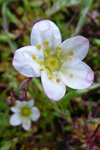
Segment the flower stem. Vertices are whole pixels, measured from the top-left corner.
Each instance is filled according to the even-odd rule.
[[[28,78],[30,79],[27,79],[25,86],[25,99],[27,99],[27,91],[28,85],[32,78]]]
[[[100,110],[100,107],[96,106],[95,104],[91,104],[87,102],[83,101],[79,101],[75,99],[72,99],[73,101],[77,103],[82,104],[87,107],[89,106],[93,106],[92,107],[97,109]]]
[[[13,98],[13,87],[10,92],[11,100],[12,102]]]

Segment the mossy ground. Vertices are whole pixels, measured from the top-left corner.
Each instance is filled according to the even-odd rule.
[[[42,0],[0,0],[0,67],[0,150],[100,150],[100,131],[99,127],[100,121],[100,1],[98,0]],[[41,83],[40,78],[32,78],[28,85],[27,100],[33,97],[35,101],[35,106],[39,108],[41,115],[40,119],[37,121],[32,123],[32,129],[27,132],[23,130],[21,126],[14,127],[9,124],[9,119],[12,113],[10,111],[10,107],[13,106],[16,99],[21,100],[25,100],[25,90],[24,88],[26,83],[29,79],[22,75],[15,70],[12,65],[13,54],[16,49],[25,46],[30,45],[30,34],[32,26],[38,21],[44,19],[48,19],[56,23],[61,31],[63,40],[71,37],[76,35],[80,35],[84,36],[89,39],[90,45],[88,56],[83,60],[93,69],[95,76],[94,84],[88,89],[84,90],[73,90],[67,87],[67,92],[63,99],[57,102],[52,101],[48,99],[44,93]]]

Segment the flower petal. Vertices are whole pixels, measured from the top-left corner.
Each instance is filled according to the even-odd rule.
[[[39,120],[37,119],[40,117],[40,113],[38,108],[36,107],[34,107],[31,109],[32,113],[30,117],[32,120],[33,121]]]
[[[10,124],[14,126],[17,126],[21,124],[22,120],[19,114],[20,113],[17,113],[13,114],[10,118]]]
[[[19,107],[21,107],[22,103],[21,101],[17,100],[16,100],[15,104]]]
[[[28,106],[28,102],[26,101],[22,101],[22,107],[26,106],[27,104]]]
[[[10,110],[15,113],[21,112],[19,111],[21,110],[17,107],[11,107]]]
[[[89,87],[93,82],[94,78],[94,76],[93,72],[90,67],[83,62],[81,62],[76,65],[72,64],[74,65],[67,66],[67,64],[65,69],[65,65],[64,63],[62,70],[63,68],[64,72],[60,72],[60,76],[64,83],[68,86],[74,89],[85,89]],[[70,74],[73,74],[73,76],[68,75]],[[66,70],[68,73],[65,73]]]
[[[14,55],[13,64],[14,68],[22,74],[29,77],[36,77],[40,76],[40,64],[35,61],[32,56],[35,55],[38,60],[39,58],[39,61],[43,61],[44,58],[42,50],[38,50],[36,47],[32,46],[26,46],[24,47],[23,47],[17,50],[17,52],[16,50]]]
[[[55,47],[60,45],[62,40],[61,38],[61,34],[59,29],[52,21],[48,20],[42,20],[44,21],[40,21],[35,24],[32,29],[31,36],[31,44],[34,46],[40,45],[39,44],[43,46],[44,49],[45,47],[44,42],[47,41],[49,41],[49,48],[55,48]]]
[[[74,53],[74,55],[70,57],[77,57],[81,60],[84,59],[88,52],[89,47],[89,43],[88,39],[84,38],[86,37],[81,36],[77,36],[75,37],[74,37],[64,41],[61,45],[62,49],[60,52],[60,54],[63,50],[64,51],[64,55],[70,51],[73,51]]]
[[[18,100],[15,101],[15,106],[11,107],[10,110],[15,113],[21,112],[20,111],[20,107],[22,106],[22,102]]]
[[[31,120],[28,118],[24,118],[23,121],[22,126],[25,130],[29,130],[31,127]]]
[[[33,98],[32,100],[28,101],[28,104],[30,108],[33,107],[34,103],[34,102]]]
[[[66,91],[66,87],[64,83],[62,81],[58,82],[60,83],[56,82],[56,78],[58,78],[56,76],[52,77],[52,80],[49,80],[48,72],[49,71],[45,70],[41,72],[41,78],[43,87],[45,92],[48,97],[49,98],[56,101],[61,99],[64,95]]]

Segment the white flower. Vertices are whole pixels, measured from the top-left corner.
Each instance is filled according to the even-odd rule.
[[[31,42],[32,46],[29,46],[23,47],[19,49],[15,52],[13,61],[13,65],[17,71],[18,71],[22,74],[29,77],[37,77],[41,76],[41,79],[44,90],[46,94],[50,99],[55,100],[60,100],[64,95],[66,91],[66,85],[74,89],[83,89],[87,88],[93,83],[94,77],[93,71],[92,71],[90,67],[83,62],[81,61],[84,59],[88,52],[89,46],[89,40],[81,36],[77,36],[64,41],[65,42],[61,43],[62,41],[60,32],[57,26],[51,21],[47,20],[43,20],[35,24],[32,29],[31,36]]]
[[[14,126],[17,126],[21,124],[22,122],[22,126],[25,130],[29,130],[31,127],[31,120],[34,121],[35,121],[40,117],[40,113],[37,107],[33,107],[34,103],[33,99],[29,101],[22,101],[22,102],[18,100],[16,100],[16,102],[15,106],[10,108],[12,112],[13,112],[15,113],[11,116],[10,120],[10,124]]]

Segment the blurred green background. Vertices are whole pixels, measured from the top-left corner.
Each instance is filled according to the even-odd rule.
[[[100,56],[100,0],[33,0],[0,0],[0,150],[100,150],[100,128],[99,130],[100,122]],[[50,100],[46,97],[42,88],[41,82],[39,78],[37,79],[33,78],[30,82],[28,86],[28,91],[27,93],[28,97],[27,101],[33,97],[35,101],[35,105],[40,109],[41,115],[40,119],[36,122],[32,122],[32,129],[27,132],[23,130],[21,126],[17,127],[14,127],[9,124],[9,119],[12,113],[10,111],[10,107],[14,105],[16,99],[20,100],[24,100],[24,93],[25,95],[24,86],[28,79],[24,76],[17,72],[12,66],[12,62],[14,51],[18,48],[25,46],[30,45],[30,34],[32,26],[38,21],[45,19],[48,19],[56,23],[60,30],[62,34],[62,38],[63,40],[77,35],[81,35],[89,39],[90,45],[88,56],[83,60],[93,69],[95,76],[94,84],[88,89],[84,90],[74,90],[67,87],[67,91],[65,97],[59,101],[55,102]]]

